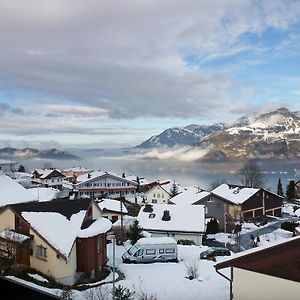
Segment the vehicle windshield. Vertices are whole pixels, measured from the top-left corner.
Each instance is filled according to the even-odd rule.
[[[139,249],[135,246],[134,245],[130,247],[127,251],[130,255],[134,255]]]
[[[215,250],[211,248],[207,250],[206,253],[208,254],[212,254],[214,251]]]

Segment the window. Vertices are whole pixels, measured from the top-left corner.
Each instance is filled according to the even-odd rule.
[[[167,248],[165,251],[165,252],[170,254],[171,253],[175,253],[175,249],[173,248]]]
[[[160,193],[157,193],[157,198],[160,198]]]
[[[164,249],[159,249],[159,254],[163,254],[164,253]]]
[[[152,199],[152,203],[157,204],[157,199]]]
[[[164,194],[162,192],[162,198],[164,198]]]
[[[103,252],[102,251],[103,249],[102,236],[98,236],[97,239],[97,253]]]
[[[153,195],[154,199],[156,196],[155,192]]]
[[[146,249],[146,255],[155,255],[156,251],[155,249]]]
[[[142,256],[144,252],[144,250],[143,249],[139,249],[134,255],[135,256]]]
[[[46,248],[41,245],[39,246],[37,246],[36,251],[36,257],[42,259],[46,259],[47,257],[47,248]]]

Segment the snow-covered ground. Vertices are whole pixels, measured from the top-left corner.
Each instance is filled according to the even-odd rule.
[[[140,299],[139,295],[143,294],[149,297],[146,299],[159,300],[189,300],[198,299],[225,300],[229,299],[229,282],[215,272],[214,266],[215,262],[199,259],[200,252],[206,250],[208,246],[190,246],[178,245],[178,253],[179,263],[173,263],[133,264],[123,264],[121,257],[129,246],[128,242],[125,246],[115,246],[115,267],[125,275],[125,279],[119,281],[119,275],[115,274],[118,281],[115,283],[116,287],[120,285],[129,289],[135,292],[134,297],[135,300]],[[101,294],[101,299],[105,300],[112,299],[111,291],[113,286],[111,282],[113,277],[111,272],[108,277],[99,283],[105,283],[97,288],[95,284],[91,284],[88,290],[82,291],[72,290],[72,299],[77,300],[92,300]],[[275,231],[261,236],[257,247],[264,247],[275,242],[279,242],[292,237],[292,233],[281,229]],[[199,278],[191,280],[187,279],[187,267],[190,263],[194,266],[198,266]],[[109,267],[113,265],[113,247],[111,243],[107,245],[108,263]],[[231,241],[227,234],[220,233],[214,236],[217,240],[230,243]],[[54,294],[59,295],[60,291],[56,289],[42,288],[46,291]],[[229,269],[225,269],[221,271],[229,277]],[[217,262],[229,257],[218,257]],[[37,286],[36,284],[30,283],[31,286]]]

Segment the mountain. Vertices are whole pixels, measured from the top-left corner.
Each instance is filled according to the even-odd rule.
[[[159,135],[155,135],[150,138],[139,145],[134,148],[140,148],[144,149],[164,147],[181,147],[190,146],[194,145],[202,140],[211,134],[217,131],[221,131],[225,129],[225,125],[221,123],[217,124],[209,125],[197,125],[193,124],[182,128],[178,127],[172,128],[167,129],[160,134]]]
[[[282,160],[300,160],[300,118],[294,113],[285,108],[281,108],[274,111],[259,115],[246,116],[238,120],[233,126],[222,131],[216,132],[207,137],[197,144],[194,148],[207,149],[207,154],[201,159],[206,160],[233,160],[245,158],[277,159]]]
[[[75,160],[80,160],[81,158],[77,156],[65,151],[61,151],[54,148],[45,150],[39,150],[31,148],[27,148],[19,149],[9,147],[5,147],[5,148],[0,149],[0,158],[5,159],[11,159],[32,158],[48,159]]]

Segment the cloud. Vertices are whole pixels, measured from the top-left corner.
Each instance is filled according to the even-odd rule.
[[[149,128],[138,129],[136,125],[123,126],[122,122],[143,120],[143,124],[152,125],[159,118],[171,119],[225,121],[246,113],[283,106],[283,101],[274,99],[271,90],[236,76],[238,69],[263,65],[270,53],[280,55],[293,45],[291,53],[298,53],[299,32],[295,28],[285,40],[285,33],[300,21],[300,3],[296,1],[186,0],[127,0],[121,1],[75,0],[71,1],[53,0],[38,1],[34,0],[22,1],[0,1],[0,87],[2,95],[0,105],[0,126],[3,132],[22,137],[59,135],[60,143],[68,135],[82,143],[114,140],[118,144],[137,143],[152,135]],[[271,30],[279,30],[283,37],[273,42],[272,46],[263,43],[265,33]],[[245,99],[264,94],[269,102],[258,104],[245,104]],[[243,59],[234,61],[241,55]],[[161,153],[157,156],[169,156]],[[221,64],[226,59],[228,64]]]
[[[1,72],[0,81],[5,83],[5,89],[32,92],[48,105],[52,105],[46,99],[56,102],[65,101],[71,102],[78,108],[83,106],[94,107],[111,118],[133,118],[137,116],[180,117],[208,116],[213,108],[220,114],[224,107],[233,108],[232,102],[227,89],[235,84],[230,78],[232,74],[215,70],[209,72],[187,66],[184,56],[196,53],[200,60],[207,61],[246,52],[258,50],[246,40],[241,43],[241,37],[250,32],[258,35],[270,27],[285,29],[299,19],[299,5],[292,2],[288,5],[283,1],[264,1],[258,6],[251,1],[205,1],[87,1],[28,1],[22,3],[13,0],[1,5],[0,14],[0,35],[1,46],[0,55]],[[73,109],[71,113],[78,114],[79,110]],[[59,114],[68,112],[56,109]],[[218,107],[221,101],[223,108]]]

